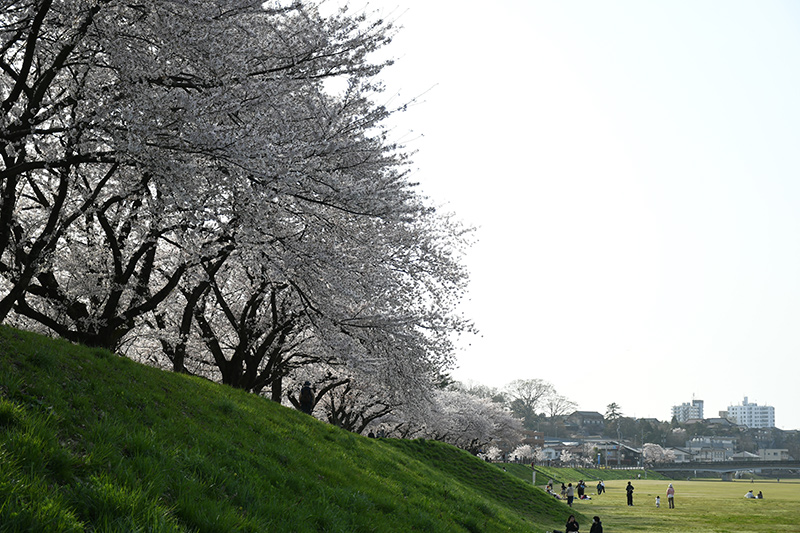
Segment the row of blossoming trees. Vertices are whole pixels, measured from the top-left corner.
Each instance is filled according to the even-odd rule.
[[[455,311],[468,279],[460,259],[470,232],[428,205],[408,176],[409,153],[390,139],[386,119],[399,110],[385,106],[378,75],[388,63],[372,59],[396,32],[391,22],[344,10],[327,15],[308,2],[279,3],[244,0],[0,0],[0,321],[102,348],[179,372],[200,375],[286,403],[300,381],[315,383],[319,416],[357,432],[391,415],[394,427],[410,436],[446,437],[448,424],[430,425],[433,416],[447,417],[457,407],[442,403],[448,392],[434,386],[452,364],[452,335],[471,331],[471,324]]]

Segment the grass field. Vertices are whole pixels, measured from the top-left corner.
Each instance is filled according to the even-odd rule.
[[[800,532],[800,481],[764,482],[676,481],[677,510],[654,509],[653,498],[666,490],[667,480],[636,480],[636,507],[625,506],[625,476],[640,473],[563,469],[548,471],[557,480],[573,482],[603,475],[608,493],[589,501],[576,501],[573,510],[532,485],[531,466],[491,464],[446,444],[432,441],[364,438],[262,398],[205,380],[146,367],[113,354],[0,326],[0,533],[372,533],[451,533],[542,532],[561,528],[573,512],[587,533],[591,515],[601,515],[607,532]],[[745,500],[742,495],[749,489],[764,491],[766,500]],[[547,483],[547,476],[540,473],[536,484]]]
[[[627,507],[625,489],[628,480],[606,480],[607,493],[598,496],[590,489],[591,501],[575,501],[573,508],[588,517],[600,516],[606,533],[635,531],[677,533],[700,531],[717,533],[800,532],[800,480],[765,481],[752,483],[748,481],[725,482],[721,481],[672,481],[675,491],[675,509],[668,509],[666,491],[669,481],[659,480],[632,480],[634,487],[634,507]],[[763,500],[744,499],[743,494],[752,489],[756,495],[760,490],[765,495]],[[661,508],[655,508],[655,495],[661,495]],[[581,524],[581,531],[588,530],[590,526],[589,522]]]

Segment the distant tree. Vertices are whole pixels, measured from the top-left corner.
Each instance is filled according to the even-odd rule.
[[[666,435],[665,442],[666,446],[680,447],[685,446],[686,442],[689,438],[685,428],[676,427],[671,429]]]
[[[613,402],[607,405],[605,417],[606,423],[604,427],[604,435],[614,437],[620,440],[622,439],[621,422],[622,415],[620,406],[617,403]]]
[[[545,452],[543,447],[536,447],[533,454],[534,460],[537,463],[544,463],[547,459],[547,455]]]
[[[454,383],[453,386],[457,389],[480,398],[488,398],[495,402],[503,404],[506,403],[506,397],[504,393],[497,388],[484,385],[474,381],[467,381]]]
[[[492,445],[488,447],[483,455],[485,457],[491,461],[498,461],[502,459],[503,453],[501,449],[496,446]]]
[[[621,416],[622,417],[617,418],[615,423],[619,426],[619,435],[624,439],[632,443],[641,442],[641,427],[638,421],[634,418]]]
[[[512,411],[517,417],[523,420],[526,428],[533,429],[535,423],[536,411],[544,402],[546,398],[554,393],[554,387],[547,381],[540,379],[521,379],[510,382],[505,388],[505,393]]]
[[[544,407],[551,418],[555,418],[562,417],[573,412],[577,408],[577,404],[564,396],[557,394],[552,394],[545,400]]]
[[[670,450],[665,449],[660,445],[652,443],[645,443],[642,451],[644,460],[646,464],[650,464],[668,462],[673,462],[675,459],[675,454]]]
[[[569,451],[565,449],[563,449],[560,454],[559,460],[562,464],[566,465],[573,464],[576,460],[575,456]]]
[[[617,403],[613,402],[607,405],[606,410],[605,417],[607,421],[614,421],[621,417],[622,415],[620,406]]]
[[[515,459],[519,461],[527,463],[533,458],[534,452],[533,448],[527,444],[523,444],[515,448],[510,452],[510,456]]]
[[[518,445],[522,437],[520,421],[498,404],[485,398],[478,398],[458,390],[443,390],[434,392],[434,402],[424,419],[417,422],[410,421],[410,425],[416,429],[405,436],[426,438],[446,442],[475,454],[490,444],[500,445],[502,449],[509,450]]]

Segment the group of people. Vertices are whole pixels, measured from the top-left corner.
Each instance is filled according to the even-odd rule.
[[[670,510],[675,508],[674,500],[675,490],[672,484],[673,483],[669,483],[666,492],[668,503]],[[633,499],[634,487],[629,480],[626,487],[627,506],[633,506]],[[656,507],[660,507],[660,496],[656,496],[655,503]]]
[[[574,515],[570,515],[566,523],[564,531],[555,530],[551,533],[562,533],[579,532],[579,525],[576,520]],[[599,516],[594,516],[592,524],[589,533],[603,533],[603,529],[601,521]]]
[[[670,483],[668,487],[666,492],[669,505],[669,508],[674,508],[674,494],[675,492],[672,484]],[[660,496],[656,496],[655,504],[657,508],[660,507]]]
[[[585,493],[586,485],[584,481],[580,480],[574,488],[572,483],[565,485],[562,481],[560,495],[553,490],[553,482],[552,478],[548,483],[545,490],[549,494],[560,500],[566,500],[568,505],[571,507],[575,496],[577,486],[578,499],[592,499]],[[675,508],[674,500],[675,490],[671,482],[669,484],[666,493],[669,509]],[[633,499],[634,487],[629,480],[626,487],[627,506],[633,506]],[[597,494],[600,495],[606,491],[604,482],[600,480],[597,486]],[[756,497],[751,491],[744,496],[747,498],[763,498],[761,491]],[[660,496],[656,496],[656,507],[660,507]]]
[[[574,489],[571,483],[567,485],[562,484],[562,498],[553,491],[553,480],[551,479],[546,487],[546,491],[558,499],[567,499],[568,505],[572,505]],[[570,515],[565,528],[565,532],[575,532],[579,531],[579,525],[575,519],[574,515]],[[675,494],[675,490],[671,482],[669,483],[666,492],[669,508],[671,509],[675,508],[674,498]],[[633,499],[634,487],[629,480],[626,487],[627,506],[633,506]],[[602,533],[602,525],[598,516],[595,516],[589,533]],[[585,484],[582,480],[577,483],[579,497],[585,496]],[[605,486],[602,480],[597,484],[597,491],[598,495],[605,492]],[[763,498],[762,493],[760,491],[758,496],[753,495],[753,491],[749,491],[745,496],[747,498]],[[656,496],[656,507],[660,507],[660,496]],[[554,529],[553,533],[564,533]]]
[[[757,496],[753,494],[753,493],[752,489],[745,494],[745,498],[752,499],[763,499],[763,495],[761,491],[759,491]]]
[[[560,500],[566,500],[568,505],[571,507],[575,497],[576,491],[578,499],[585,500],[590,500],[591,498],[586,492],[586,483],[581,479],[574,488],[572,483],[565,485],[562,481],[560,495],[553,490],[553,485],[554,481],[551,478],[545,489],[547,493]],[[598,494],[601,493],[600,485],[598,485]],[[602,489],[604,492],[604,484]]]

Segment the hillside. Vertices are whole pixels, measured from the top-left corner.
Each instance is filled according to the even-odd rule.
[[[102,350],[92,349],[0,326],[0,531],[105,531],[296,532],[422,531],[441,532],[542,531],[563,525],[570,509],[528,484],[457,449],[437,442],[362,438],[259,397],[204,380],[147,367]]]

